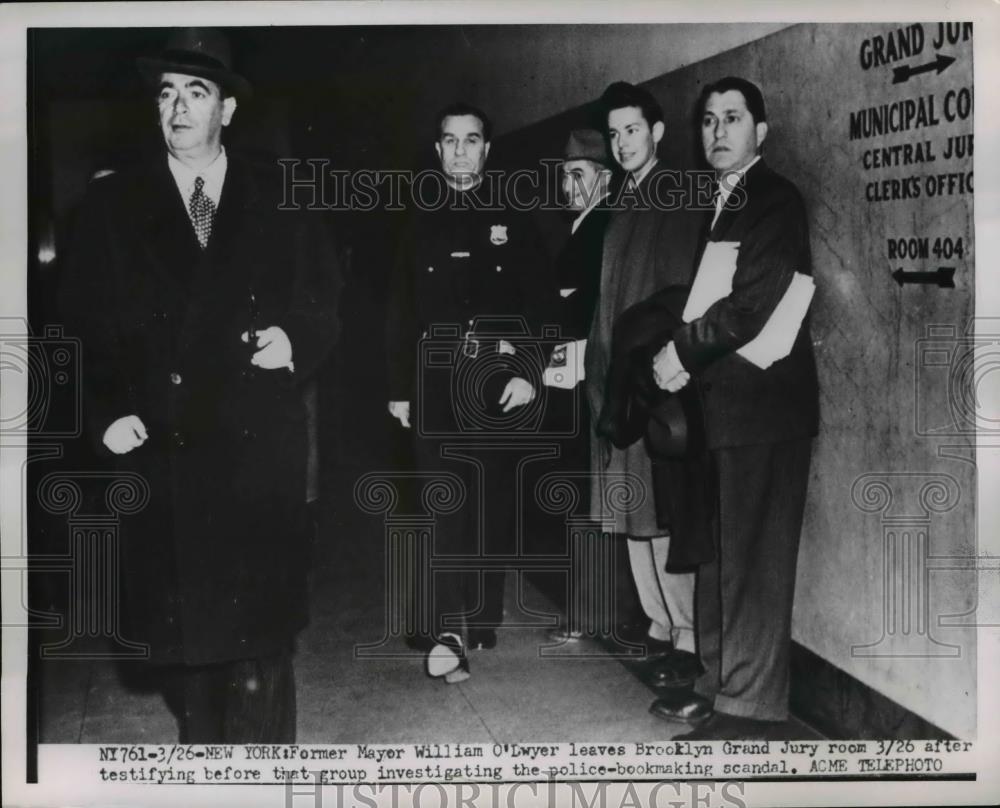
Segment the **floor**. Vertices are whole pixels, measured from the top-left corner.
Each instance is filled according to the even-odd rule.
[[[422,655],[407,649],[400,637],[385,638],[384,554],[380,519],[335,508],[321,520],[312,585],[312,620],[298,640],[295,660],[299,743],[367,743],[560,741],[565,740],[611,741],[668,739],[686,728],[652,717],[647,710],[656,693],[640,680],[641,667],[613,658],[599,642],[587,641],[542,653],[547,629],[557,618],[557,611],[545,594],[523,576],[507,575],[507,623],[529,624],[501,628],[496,650],[470,652],[471,679],[452,686],[425,675]],[[93,658],[44,661],[39,669],[39,740],[44,743],[163,743],[177,740],[177,723],[154,684],[137,665]],[[808,727],[799,726],[801,737],[817,737]]]

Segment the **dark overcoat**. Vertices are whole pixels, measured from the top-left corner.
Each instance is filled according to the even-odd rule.
[[[202,251],[164,155],[153,164],[92,182],[67,259],[62,304],[72,333],[82,339],[86,418],[98,447],[105,429],[119,417],[136,414],[146,426],[149,440],[129,454],[111,458],[119,468],[140,473],[149,484],[150,500],[137,515],[123,517],[120,534],[126,638],[148,643],[152,662],[200,664],[266,655],[287,647],[307,619],[306,422],[301,390],[331,349],[337,330],[336,305],[340,282],[332,246],[314,213],[278,210],[283,192],[279,173],[230,156],[211,239]],[[284,329],[292,345],[294,369],[264,370],[250,366],[251,348],[240,339],[251,324],[251,294],[259,329],[274,325]]]
[[[612,213],[606,207],[600,206],[589,211],[558,253],[555,261],[556,279],[560,290],[575,289],[569,296],[561,299],[561,323],[565,337],[573,339],[584,339],[588,336],[599,293],[604,237]]]
[[[608,204],[613,210],[604,238],[599,295],[586,349],[586,387],[593,423],[597,422],[604,403],[614,323],[625,310],[668,285],[689,284],[697,244],[699,216],[684,209],[672,209],[666,203],[670,190],[678,187],[683,175],[658,164],[635,186],[627,183],[620,192],[612,194]],[[654,537],[665,533],[657,522],[653,497],[647,494],[653,490],[652,469],[648,454],[642,441],[618,450],[606,439],[591,433],[591,516],[596,521],[614,521],[615,532],[635,537]],[[632,511],[610,514],[606,506],[613,487],[625,476],[641,481],[642,493]]]

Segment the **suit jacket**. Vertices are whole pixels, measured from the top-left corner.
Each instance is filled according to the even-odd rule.
[[[544,324],[554,322],[556,293],[551,270],[530,215],[512,210],[483,210],[469,192],[452,192],[447,207],[412,212],[397,249],[386,319],[389,400],[411,401],[414,415],[431,433],[462,432],[470,422],[476,424],[481,407],[504,429],[498,401],[507,381],[517,374],[541,388],[541,375],[548,358],[535,342]],[[497,355],[498,340],[505,339],[516,347],[516,355]],[[465,335],[472,330],[471,340],[466,351]],[[487,373],[477,362],[489,365]]]
[[[113,458],[119,468],[138,472],[149,482],[150,500],[136,515],[124,517],[121,536],[127,639],[149,643],[154,662],[200,664],[269,654],[287,647],[307,618],[305,577],[309,534],[305,510],[306,414],[300,390],[331,350],[337,330],[338,269],[330,241],[312,213],[277,210],[283,193],[280,173],[230,156],[211,238],[205,251],[200,247],[164,154],[153,164],[92,182],[64,268],[63,307],[71,332],[82,339],[86,416],[97,446],[106,428],[120,416],[137,414],[148,429],[148,441],[130,453]],[[256,298],[257,327],[280,326],[291,340],[295,370],[260,370],[249,365],[252,349],[240,339],[251,324],[250,294]]]
[[[758,335],[789,286],[794,273],[812,274],[805,206],[795,186],[760,160],[745,173],[708,235],[709,242],[739,242],[732,293],[712,305],[704,315],[673,333],[678,356],[702,396],[708,444],[711,449],[783,441],[816,435],[818,425],[818,385],[808,318],[803,322],[789,356],[762,370],[735,352]]]

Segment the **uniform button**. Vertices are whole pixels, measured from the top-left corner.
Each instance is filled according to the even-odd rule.
[[[433,272],[434,270],[433,266],[428,266],[427,269],[428,272]]]
[[[256,435],[251,430],[247,428],[243,428],[241,433],[243,438],[247,440],[253,439]]]
[[[170,380],[172,384],[176,385],[180,385],[182,382],[182,378],[180,374],[176,372],[172,372],[170,375]]]
[[[172,434],[172,438],[175,445],[179,447],[184,447],[185,443],[184,437],[182,433],[176,431]]]
[[[496,268],[496,272],[500,272],[502,271],[502,267],[499,265],[497,265]]]

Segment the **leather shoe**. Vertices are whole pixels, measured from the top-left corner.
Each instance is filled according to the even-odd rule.
[[[495,648],[497,641],[496,631],[491,628],[470,628],[468,631],[467,643],[469,649],[476,650],[489,650]]]
[[[676,736],[675,740],[774,740],[793,739],[787,722],[776,722],[731,715],[723,712],[715,712],[710,718],[689,732]]]
[[[650,712],[654,715],[665,720],[696,726],[705,722],[713,715],[712,701],[702,696],[685,691],[671,691],[657,699],[650,705]]]
[[[658,660],[647,676],[647,682],[650,686],[674,689],[681,688],[690,688],[696,680],[704,671],[699,659],[694,653],[678,650],[674,650],[668,655]]]
[[[407,647],[411,649],[426,653],[434,646],[434,640],[430,636],[421,634],[414,634],[410,635],[406,635],[404,641]]]
[[[459,636],[451,633],[443,633],[427,655],[427,673],[432,677],[444,677],[445,681],[450,684],[461,682],[469,678],[470,670],[464,644]]]
[[[649,621],[642,622],[625,622],[617,624],[614,628],[614,638],[620,641],[628,643],[641,644],[645,643],[649,638],[648,631],[649,625]]]

